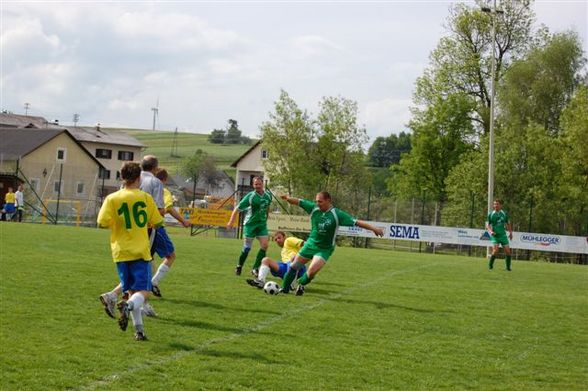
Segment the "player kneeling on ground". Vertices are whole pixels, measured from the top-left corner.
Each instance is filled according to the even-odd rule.
[[[97,220],[99,226],[111,230],[110,242],[113,259],[116,264],[123,292],[129,292],[130,298],[119,302],[117,306],[120,312],[120,317],[118,321],[121,330],[126,331],[130,314],[136,331],[135,340],[146,340],[141,311],[141,307],[151,291],[151,264],[150,245],[147,230],[147,225],[159,226],[164,222],[152,197],[139,189],[141,169],[139,163],[127,162],[121,167],[121,176],[124,184],[122,189],[107,196],[100,210]]]
[[[303,240],[292,236],[286,238],[286,234],[281,231],[277,231],[274,236],[274,240],[278,246],[282,248],[281,253],[281,262],[277,262],[268,257],[263,257],[257,279],[248,279],[247,283],[260,289],[264,287],[267,275],[271,272],[272,275],[283,279],[288,271],[295,256],[302,247],[304,243]],[[302,276],[306,272],[306,268],[302,267],[298,272],[298,276]]]

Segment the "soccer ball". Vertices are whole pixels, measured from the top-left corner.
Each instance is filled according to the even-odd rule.
[[[279,290],[279,286],[276,282],[272,281],[268,281],[264,286],[264,288],[263,289],[266,294],[275,295],[277,294]]]

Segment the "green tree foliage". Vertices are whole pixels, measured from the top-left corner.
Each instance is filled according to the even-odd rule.
[[[410,153],[404,155],[399,165],[391,166],[392,176],[390,182],[390,191],[394,194],[406,197],[418,197],[425,193],[432,199],[442,201],[446,200],[445,181],[452,168],[459,163],[462,155],[473,149],[471,141],[474,131],[469,115],[472,107],[472,102],[465,94],[454,94],[444,98],[440,98],[431,104],[426,111],[416,112],[409,125],[413,129],[412,146]]]
[[[312,123],[306,111],[301,110],[294,100],[288,95],[286,91],[282,90],[278,99],[274,104],[274,111],[269,114],[270,119],[261,125],[261,133],[263,146],[268,152],[268,157],[264,162],[264,168],[271,179],[272,186],[282,186],[287,193],[308,197],[318,190],[319,175],[312,163],[314,132]]]
[[[364,188],[369,187],[369,174],[365,166],[365,157],[362,150],[362,146],[368,140],[366,130],[357,123],[358,107],[356,102],[342,97],[326,97],[319,103],[320,111],[317,117],[316,124],[318,129],[315,153],[315,162],[319,167],[323,180],[323,188],[330,191],[340,206],[342,202],[350,202],[350,206],[355,204],[353,197],[362,197]]]
[[[320,103],[320,112],[314,122],[285,91],[281,91],[279,99],[275,102],[274,111],[270,113],[270,120],[263,123],[261,129],[263,146],[268,152],[268,158],[264,162],[264,166],[271,180],[272,188],[281,187],[287,192],[312,199],[317,192],[324,190],[330,191],[338,205],[355,213],[360,209],[360,205],[365,206],[366,194],[369,184],[370,176],[365,166],[365,156],[361,148],[367,137],[365,129],[357,124],[357,103],[341,97],[326,97]]]
[[[582,235],[588,232],[588,114],[588,87],[586,84],[578,88],[571,101],[563,112],[561,119],[561,136],[564,146],[562,150],[563,154],[562,159],[561,186],[560,190],[562,195],[564,214],[570,220],[566,222],[571,228],[571,232],[576,235]]]
[[[474,102],[471,118],[478,126],[481,134],[487,133],[489,126],[489,119],[492,51],[493,46],[491,30],[493,14],[481,12],[482,1],[474,5],[458,4],[451,7],[447,25],[448,35],[441,39],[435,50],[430,54],[430,65],[417,81],[414,100],[417,105],[426,107],[434,104],[437,99],[447,97],[454,94],[464,94]],[[501,13],[495,14],[496,30],[496,80],[500,80],[512,62],[523,57],[534,38],[531,30],[534,14],[526,2],[515,0],[504,0],[500,2]]]
[[[199,148],[193,155],[184,161],[180,168],[180,172],[187,177],[192,179],[194,186],[201,178],[208,187],[214,186],[218,183],[220,176],[216,166],[215,159]]]
[[[401,132],[399,135],[393,134],[387,137],[377,137],[368,150],[368,164],[373,167],[388,167],[393,164],[398,164],[402,154],[411,151],[411,137],[409,133]]]
[[[226,132],[225,143],[230,144],[240,144],[242,141],[242,133],[238,126],[238,121],[237,121],[233,119],[229,119],[228,122],[227,130]]]
[[[578,234],[588,219],[586,191],[588,164],[588,151],[585,140],[588,134],[586,86],[578,88],[580,67],[584,62],[578,38],[574,34],[564,33],[548,37],[530,51],[527,57],[514,63],[504,77],[504,82],[500,87],[499,102],[500,114],[497,120],[495,147],[495,197],[504,199],[506,208],[514,219],[516,230]],[[449,203],[442,213],[449,224],[467,225],[471,202],[467,202],[468,197],[474,197],[477,212],[486,212],[486,197],[488,153],[488,138],[483,136],[479,149],[464,156],[446,180]]]
[[[503,112],[503,117],[511,122],[515,121],[524,127],[531,122],[537,122],[554,135],[559,129],[559,118],[563,109],[569,101],[579,80],[579,72],[585,63],[582,57],[582,45],[576,33],[569,32],[545,37],[545,41],[530,51],[524,61],[519,61],[513,65],[505,75],[504,80],[499,91],[500,106]]]
[[[225,137],[226,131],[222,129],[214,129],[211,133],[208,138],[209,142],[213,143],[214,144],[223,144],[225,141]]]

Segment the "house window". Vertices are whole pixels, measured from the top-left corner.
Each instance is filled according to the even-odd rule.
[[[106,170],[106,169],[101,167],[99,171],[99,179],[110,179],[110,170]]]
[[[39,189],[40,179],[36,178],[31,178],[30,181],[29,180],[31,190],[33,190],[36,192],[38,192]]]
[[[266,150],[262,150],[262,159],[268,159],[269,155],[269,152]]]
[[[54,193],[63,193],[64,182],[62,181],[54,181]],[[60,189],[60,185],[61,183],[61,187]]]
[[[76,187],[76,193],[77,195],[81,195],[84,194],[85,187],[83,182],[77,182]]]
[[[66,158],[66,149],[64,148],[58,148],[57,151],[57,161],[60,162],[65,162]]]
[[[96,149],[96,154],[94,155],[98,158],[109,159],[111,159],[112,155],[112,150],[106,149]]]
[[[121,180],[121,175],[120,171],[116,171],[116,180]]]
[[[119,151],[118,154],[118,160],[127,161],[132,161],[134,157],[134,153],[130,151]]]

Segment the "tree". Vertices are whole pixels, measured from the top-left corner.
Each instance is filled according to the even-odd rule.
[[[229,119],[228,122],[227,130],[226,132],[225,143],[230,144],[240,144],[242,141],[242,132],[239,130],[237,121],[233,119]]]
[[[547,36],[522,59],[513,63],[505,75],[498,96],[501,109],[497,122],[495,146],[495,180],[494,197],[504,199],[506,206],[515,222],[515,229],[536,232],[578,233],[587,220],[586,175],[588,164],[588,152],[583,141],[588,133],[587,125],[585,87],[577,88],[582,79],[579,74],[584,61],[578,40],[574,34],[565,33]],[[448,220],[454,223],[464,224],[463,217],[469,215],[467,198],[473,196],[478,214],[483,216],[486,211],[486,186],[488,163],[488,137],[482,137],[480,148],[466,155],[452,171],[446,180],[449,203],[443,213]]]
[[[192,179],[195,193],[196,184],[198,183],[199,179],[202,179],[207,186],[209,192],[211,187],[216,185],[220,179],[214,158],[199,148],[194,154],[183,162],[180,170],[182,174]]]
[[[515,121],[524,127],[531,122],[535,122],[541,125],[553,135],[559,130],[559,118],[563,109],[569,101],[580,79],[580,71],[586,62],[582,57],[582,44],[576,33],[569,32],[544,37],[542,43],[531,50],[524,60],[516,62],[505,75],[504,80],[499,90],[499,98],[504,118],[511,122]]]
[[[411,137],[409,133],[401,132],[399,135],[393,134],[387,137],[377,137],[368,150],[368,162],[371,167],[388,167],[392,164],[399,164],[402,153],[410,152],[411,148]]]
[[[208,138],[209,142],[210,142],[214,144],[223,144],[225,141],[225,134],[226,134],[225,130],[221,129],[214,129],[211,133]]]
[[[357,190],[357,186],[365,187],[369,174],[365,167],[365,158],[362,147],[367,140],[367,134],[365,129],[357,123],[358,109],[357,102],[341,97],[325,97],[319,104],[320,110],[316,122],[317,126],[316,163],[320,168],[323,179],[323,188],[332,192],[336,197],[339,193],[340,188],[348,190],[342,194],[349,194],[349,185],[354,186],[353,191]]]
[[[293,99],[282,89],[279,98],[274,104],[274,111],[269,114],[270,119],[261,125],[261,134],[263,147],[268,151],[268,157],[264,162],[264,167],[273,184],[284,187],[289,194],[296,194],[307,197],[317,190],[318,174],[313,165],[313,161],[309,158],[313,152],[314,130],[310,119],[306,111],[301,110]]]
[[[575,235],[582,235],[588,232],[588,144],[586,140],[588,133],[588,85],[581,85],[561,115],[561,137],[563,142],[562,155],[562,172],[560,177],[561,185],[560,189],[562,197],[565,214],[568,218],[567,224],[572,228],[570,232]]]
[[[462,155],[474,149],[471,142],[474,130],[468,115],[472,107],[472,101],[464,94],[454,94],[444,98],[439,98],[429,106],[427,110],[422,112],[416,112],[409,125],[413,131],[412,142],[412,150],[403,156],[398,166],[390,166],[393,174],[389,181],[390,185],[390,191],[394,194],[400,194],[405,197],[419,197],[425,193],[432,199],[442,201],[446,200],[445,180],[453,167],[459,163]]]
[[[452,6],[447,23],[449,35],[441,39],[435,50],[431,53],[429,66],[417,81],[414,99],[417,106],[429,106],[441,97],[447,97],[454,94],[464,94],[474,103],[470,118],[478,126],[480,134],[488,133],[489,124],[491,65],[493,43],[491,34],[492,16],[480,10],[481,1],[474,6],[459,4]],[[528,3],[515,0],[504,0],[499,3],[503,13],[495,14],[496,20],[496,65],[495,80],[500,81],[512,62],[522,58],[534,40],[531,28],[535,16]]]

